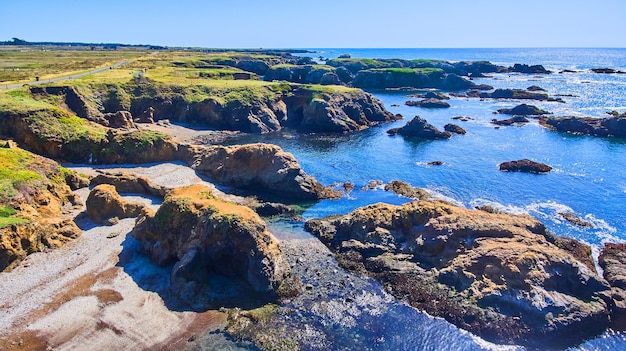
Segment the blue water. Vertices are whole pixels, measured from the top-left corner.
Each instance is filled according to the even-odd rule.
[[[521,101],[499,101],[459,98],[449,99],[450,109],[427,109],[405,106],[407,92],[374,91],[374,95],[382,101],[390,112],[402,114],[406,119],[359,132],[342,135],[301,135],[288,132],[277,134],[250,137],[257,141],[273,143],[294,154],[306,171],[325,184],[353,182],[356,189],[341,200],[320,202],[306,211],[303,217],[310,218],[348,212],[358,207],[376,202],[403,203],[407,200],[381,190],[363,191],[359,189],[371,180],[387,181],[398,179],[430,190],[436,195],[467,207],[487,204],[512,213],[527,213],[539,219],[555,234],[575,238],[592,245],[596,254],[603,242],[626,242],[626,140],[567,135],[550,131],[533,122],[523,126],[512,126],[497,128],[489,122],[494,118],[508,118],[492,114],[499,108],[517,106]],[[310,56],[331,58],[348,52],[352,57],[413,59],[422,58],[456,61],[469,60],[485,60],[508,66],[515,63],[540,64],[553,71],[568,69],[582,72],[545,75],[500,74],[474,81],[500,88],[525,88],[533,84],[545,88],[550,95],[567,94],[575,97],[563,97],[566,103],[548,102],[529,102],[556,115],[570,115],[604,117],[611,110],[626,111],[626,75],[594,74],[584,70],[602,67],[626,70],[626,49],[314,49],[319,52]],[[455,123],[467,130],[467,135],[456,135],[445,141],[411,141],[399,136],[387,136],[386,130],[402,126],[415,115],[419,115],[442,130],[446,123]],[[500,172],[497,167],[500,162],[528,158],[555,167],[551,173],[544,175]],[[582,349],[626,349],[626,341],[623,334],[610,333],[579,347]],[[594,224],[593,228],[578,227],[564,220],[558,212],[571,212]],[[455,116],[467,116],[473,119],[465,122],[451,120]],[[443,337],[436,349],[444,349],[448,341]],[[443,166],[428,166],[429,161],[443,161]],[[451,340],[460,336],[450,332],[448,336]]]

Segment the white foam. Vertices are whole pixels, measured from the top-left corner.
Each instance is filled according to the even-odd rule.
[[[489,206],[499,211],[511,214],[528,214],[528,211],[524,208],[512,205],[505,205],[501,203],[494,201],[481,198],[470,201],[470,206],[473,207]]]

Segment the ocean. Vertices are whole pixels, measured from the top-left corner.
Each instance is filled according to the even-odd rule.
[[[351,182],[356,186],[348,196],[338,200],[320,202],[306,209],[304,219],[346,213],[358,207],[378,202],[401,204],[408,200],[382,190],[360,190],[371,180],[391,181],[396,179],[427,189],[437,196],[466,207],[487,205],[512,213],[527,213],[541,220],[552,233],[582,241],[592,245],[595,256],[604,242],[626,242],[626,140],[562,134],[547,130],[535,121],[521,126],[494,127],[490,120],[508,118],[492,114],[496,109],[513,107],[523,102],[518,101],[451,98],[449,109],[428,109],[403,105],[409,92],[371,91],[393,113],[403,114],[404,120],[378,126],[364,131],[339,135],[320,134],[304,135],[288,131],[274,134],[246,136],[236,142],[266,142],[276,144],[294,155],[306,171],[324,184]],[[606,117],[608,111],[626,112],[626,74],[598,74],[590,72],[590,68],[609,68],[626,70],[626,49],[543,49],[312,49],[311,57],[333,58],[341,54],[367,58],[438,59],[451,61],[484,60],[507,66],[519,63],[534,65],[540,64],[556,73],[548,75],[500,74],[473,80],[478,84],[486,84],[499,88],[526,88],[534,84],[544,88],[550,96],[563,95],[564,102],[527,102],[556,115]],[[461,349],[501,349],[505,347],[486,343],[442,321],[428,318],[396,301],[390,301],[394,307],[379,316],[379,323],[403,323],[402,327],[377,335],[370,329],[330,328],[328,334],[348,333],[356,340],[376,340],[381,337],[389,342],[370,349],[449,350],[451,345]],[[387,129],[402,126],[416,114],[442,130],[446,123],[456,123],[468,132],[442,141],[414,141],[386,134]],[[524,158],[544,163],[554,167],[551,173],[542,175],[500,172],[498,163]],[[575,350],[607,350],[626,349],[626,335],[609,331],[604,335],[579,346]],[[270,224],[284,238],[307,238],[301,224],[279,223]],[[572,213],[594,226],[582,227],[571,224],[558,213]],[[471,117],[467,122],[453,121],[455,116]],[[433,337],[415,338],[416,331]],[[439,166],[428,165],[433,161],[444,162]],[[557,73],[563,70],[573,70],[577,73]],[[389,340],[403,340],[395,344]]]

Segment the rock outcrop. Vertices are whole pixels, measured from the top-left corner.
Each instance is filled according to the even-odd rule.
[[[106,172],[100,171],[96,176],[91,179],[90,186],[97,186],[101,184],[108,184],[114,186],[118,192],[136,194],[143,194],[155,197],[163,198],[170,189],[153,183],[147,178],[126,173],[121,172],[117,173]]]
[[[597,136],[602,137],[626,137],[626,116],[615,116],[607,118],[579,117],[566,116],[564,117],[553,117],[542,119],[541,121],[544,126],[556,131],[576,134]]]
[[[523,159],[521,160],[504,162],[498,165],[501,171],[512,172],[523,172],[539,174],[549,173],[553,168],[545,164],[534,161],[527,159]]]
[[[525,124],[530,122],[526,117],[522,116],[515,116],[510,118],[502,120],[494,119],[492,119],[491,123],[496,125],[505,126],[509,126],[515,124]]]
[[[331,249],[340,264],[347,269],[366,274],[380,281],[391,294],[432,315],[439,316],[462,328],[493,342],[520,344],[537,348],[561,348],[575,345],[604,331],[609,321],[605,294],[610,286],[585,264],[554,244],[542,223],[528,216],[491,213],[478,210],[470,210],[439,201],[418,201],[400,206],[377,204],[358,209],[346,215],[306,221],[305,227]]]
[[[71,211],[82,207],[80,200],[71,190],[66,183],[66,179],[71,179],[73,172],[63,168],[53,161],[15,147],[9,148],[0,148],[0,270],[10,269],[29,254],[51,248],[58,248],[67,242],[80,236],[82,232],[69,216]]]
[[[300,285],[299,280],[292,275],[289,265],[282,253],[277,240],[268,231],[263,221],[249,208],[224,201],[213,196],[209,188],[199,185],[173,189],[166,197],[164,202],[156,213],[151,210],[144,210],[131,234],[141,243],[142,248],[152,261],[160,265],[174,264],[171,274],[171,291],[182,300],[196,308],[234,303],[243,296],[251,295],[255,298],[264,301],[273,301],[297,293]],[[214,285],[218,275],[243,285],[243,291],[230,291],[222,297],[215,293],[222,289]]]
[[[145,207],[139,203],[129,202],[123,199],[118,193],[114,185],[106,184],[100,184],[91,190],[86,202],[87,214],[94,222],[101,224],[114,224],[115,220],[132,217],[137,217]]]
[[[387,131],[388,134],[393,135],[398,134],[407,137],[413,137],[417,138],[430,140],[445,139],[449,139],[452,135],[448,132],[440,132],[437,128],[430,124],[424,119],[417,115],[404,126],[400,128],[394,128]]]
[[[310,91],[296,90],[292,96],[286,99],[287,107],[287,120],[284,125],[293,127],[303,132],[336,132],[340,133],[361,130],[374,125],[397,120],[398,117],[387,111],[379,100],[370,94],[357,90],[341,94],[321,94],[312,97]]]
[[[512,108],[506,108],[496,110],[500,114],[532,116],[537,116],[539,115],[552,114],[549,112],[541,109],[535,106],[531,105],[523,104],[518,105]]]
[[[306,174],[292,154],[285,152],[278,146],[267,144],[251,144],[247,145],[225,147],[217,146],[203,148],[197,155],[191,166],[197,171],[208,176],[220,184],[245,189],[253,190],[259,193],[282,199],[311,200],[340,197],[340,193],[331,189],[324,187],[312,177]]]

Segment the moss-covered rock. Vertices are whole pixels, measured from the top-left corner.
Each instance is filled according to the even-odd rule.
[[[0,152],[0,270],[10,268],[30,253],[41,251],[47,248],[55,248],[74,238],[80,236],[81,232],[71,219],[67,218],[67,211],[75,207],[81,206],[79,200],[72,192],[66,181],[72,172],[62,167],[52,160],[41,157],[24,150],[13,147],[1,147]]]

